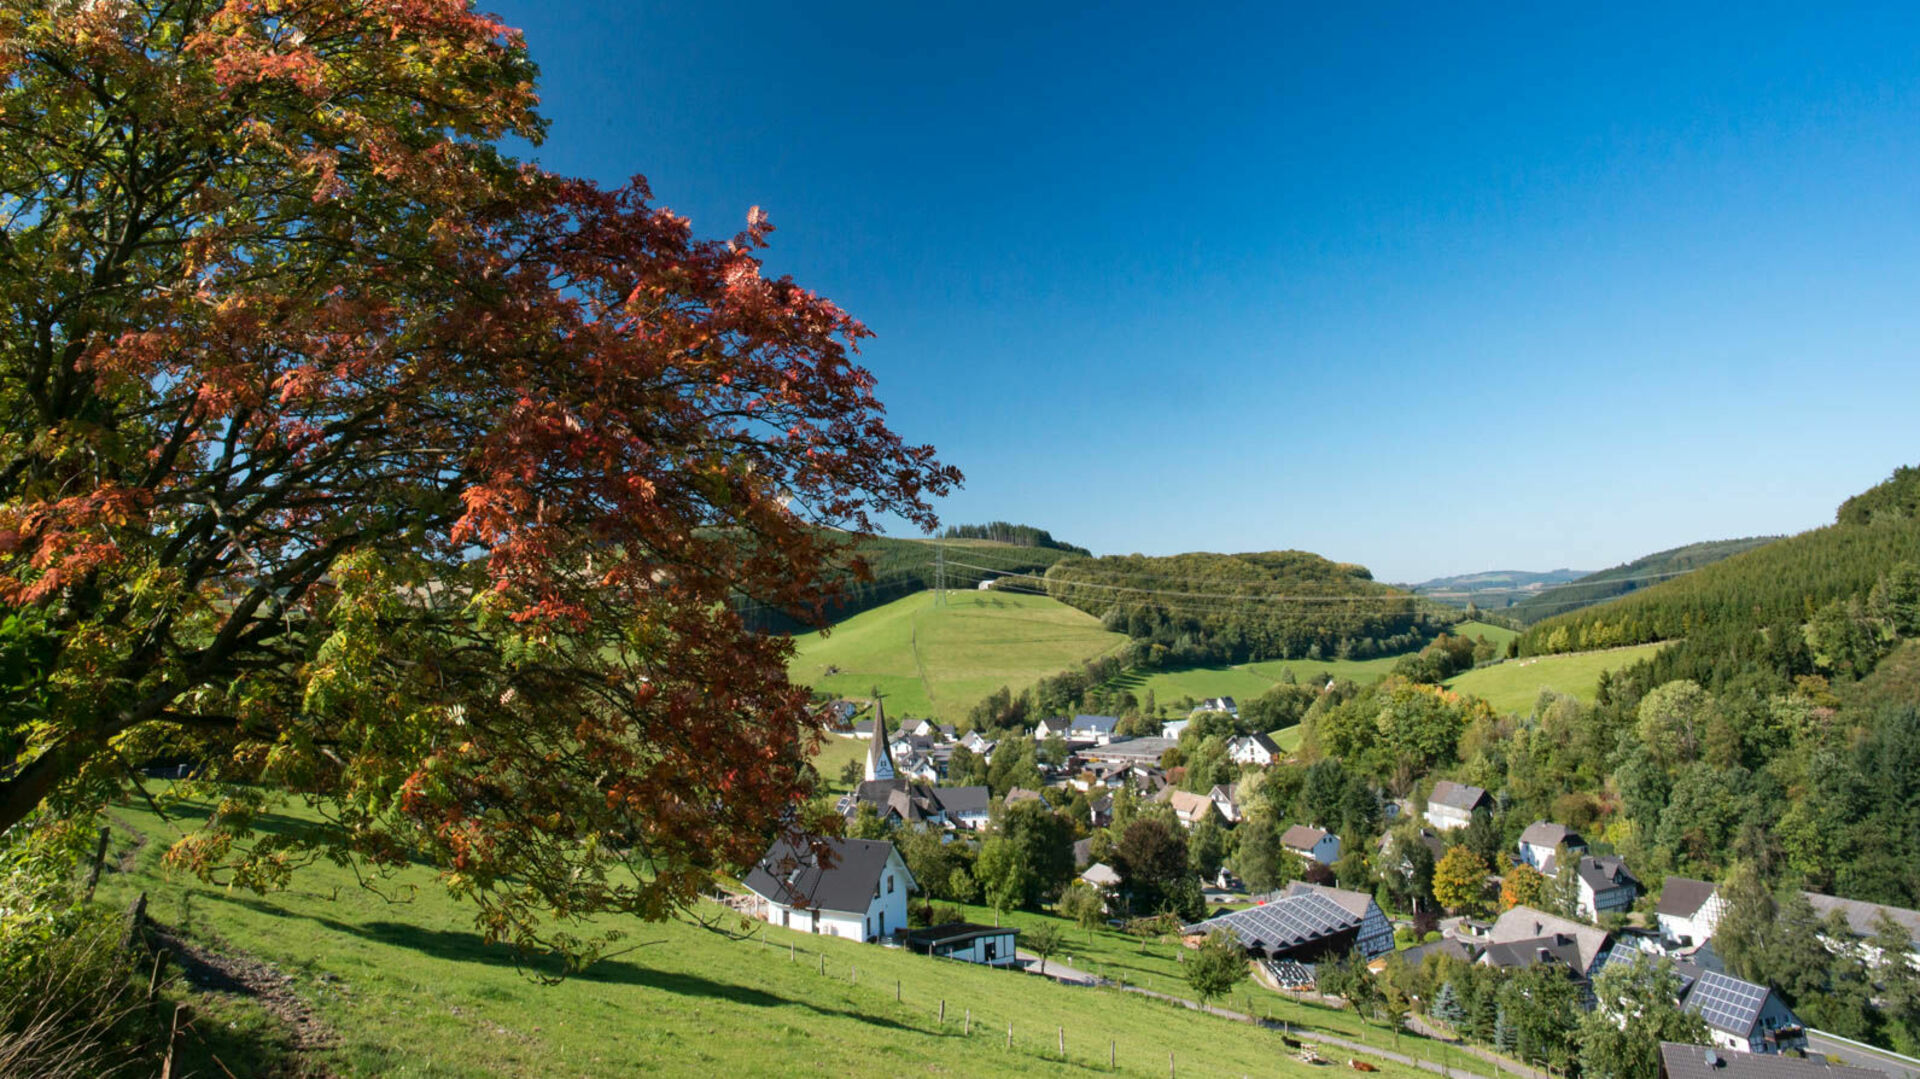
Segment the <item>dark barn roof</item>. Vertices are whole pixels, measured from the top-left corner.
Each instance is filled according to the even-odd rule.
[[[842,912],[867,912],[878,880],[894,848],[890,842],[840,838],[822,839],[832,856],[831,868],[824,866],[808,844],[796,844],[785,838],[778,840],[744,880],[745,886],[759,895],[784,905]]]

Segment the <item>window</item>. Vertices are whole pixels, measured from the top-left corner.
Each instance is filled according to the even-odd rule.
[[[894,888],[894,880],[890,874],[885,877],[886,883],[886,891],[889,895],[893,894]]]

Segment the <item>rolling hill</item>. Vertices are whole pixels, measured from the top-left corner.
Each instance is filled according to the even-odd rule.
[[[1615,598],[1685,574],[1702,567],[1775,541],[1776,535],[1691,544],[1655,553],[1538,593],[1522,600],[1502,612],[1526,625]]]
[[[1553,588],[1585,576],[1587,571],[1559,569],[1545,572],[1500,570],[1438,578],[1405,587],[1412,592],[1435,601],[1463,608],[1471,603],[1484,610],[1499,611]]]
[[[1588,704],[1594,702],[1601,672],[1622,670],[1656,654],[1665,645],[1658,643],[1611,649],[1509,660],[1464,672],[1445,682],[1446,688],[1485,699],[1498,712],[1528,715],[1544,690],[1575,697]]]
[[[848,618],[826,632],[796,637],[797,651],[788,671],[794,681],[832,694],[863,698],[879,687],[895,715],[930,716],[944,722],[957,722],[981,699],[1004,685],[1017,693],[1039,679],[1126,644],[1126,636],[1104,630],[1095,618],[1044,596],[972,589],[948,592],[945,605],[937,605],[933,592],[920,592]]]

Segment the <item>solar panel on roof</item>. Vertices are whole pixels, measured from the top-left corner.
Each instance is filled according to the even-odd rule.
[[[1687,1008],[1700,1015],[1711,1027],[1730,1032],[1744,1034],[1751,1030],[1758,1018],[1768,992],[1763,987],[1711,971],[1702,974],[1687,998]]]

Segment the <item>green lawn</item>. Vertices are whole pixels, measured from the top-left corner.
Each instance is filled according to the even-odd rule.
[[[797,652],[788,669],[793,681],[835,694],[866,699],[876,685],[886,696],[892,716],[932,716],[944,722],[957,722],[980,700],[1004,685],[1017,692],[1038,680],[1122,645],[1126,636],[1104,631],[1094,617],[1046,597],[999,592],[948,592],[946,606],[934,606],[934,593],[920,593],[862,613],[835,625],[829,634],[809,634],[796,638]]]
[[[291,890],[260,897],[167,874],[160,859],[175,827],[142,807],[122,806],[113,813],[127,872],[108,871],[101,900],[119,907],[144,890],[152,918],[220,951],[242,950],[279,968],[333,1036],[314,1068],[339,1076],[447,1077],[805,1074],[1051,1075],[1106,1070],[1109,1040],[1116,1045],[1120,1074],[1164,1076],[1172,1052],[1183,1075],[1312,1073],[1286,1056],[1276,1034],[1112,989],[1071,988],[1015,972],[996,971],[723,918],[722,926],[756,934],[747,940],[685,924],[623,923],[631,950],[554,986],[532,982],[505,949],[486,945],[473,927],[472,909],[450,900],[424,870],[407,871],[387,886],[406,901],[393,902],[358,887],[351,872],[324,862],[301,871]],[[237,997],[186,993],[199,1015],[188,1058],[202,1062],[213,1051],[232,1074],[292,1073],[286,1055],[247,1053],[243,1036],[275,1026],[264,1010]],[[1134,944],[1104,932],[1097,951],[1075,943],[1082,956],[1110,971],[1129,966],[1159,985],[1178,980],[1168,945],[1143,958],[1126,955]],[[1361,1030],[1346,1012],[1305,1008],[1249,986],[1250,998],[1324,1030]],[[1058,1029],[1067,1030],[1067,1061],[1057,1060]],[[1412,1076],[1413,1070],[1381,1064],[1383,1076]],[[1424,1041],[1402,1035],[1401,1047],[1419,1054]],[[1377,1045],[1389,1035],[1368,1031]]]
[[[1602,670],[1619,670],[1651,656],[1665,645],[1655,643],[1624,648],[1511,660],[1463,673],[1447,683],[1448,688],[1484,698],[1499,712],[1528,714],[1544,688],[1592,702]]]
[[[848,761],[863,761],[869,750],[870,743],[866,740],[829,734],[813,762],[827,787],[836,792],[843,792],[850,787],[840,781],[840,773]]]

